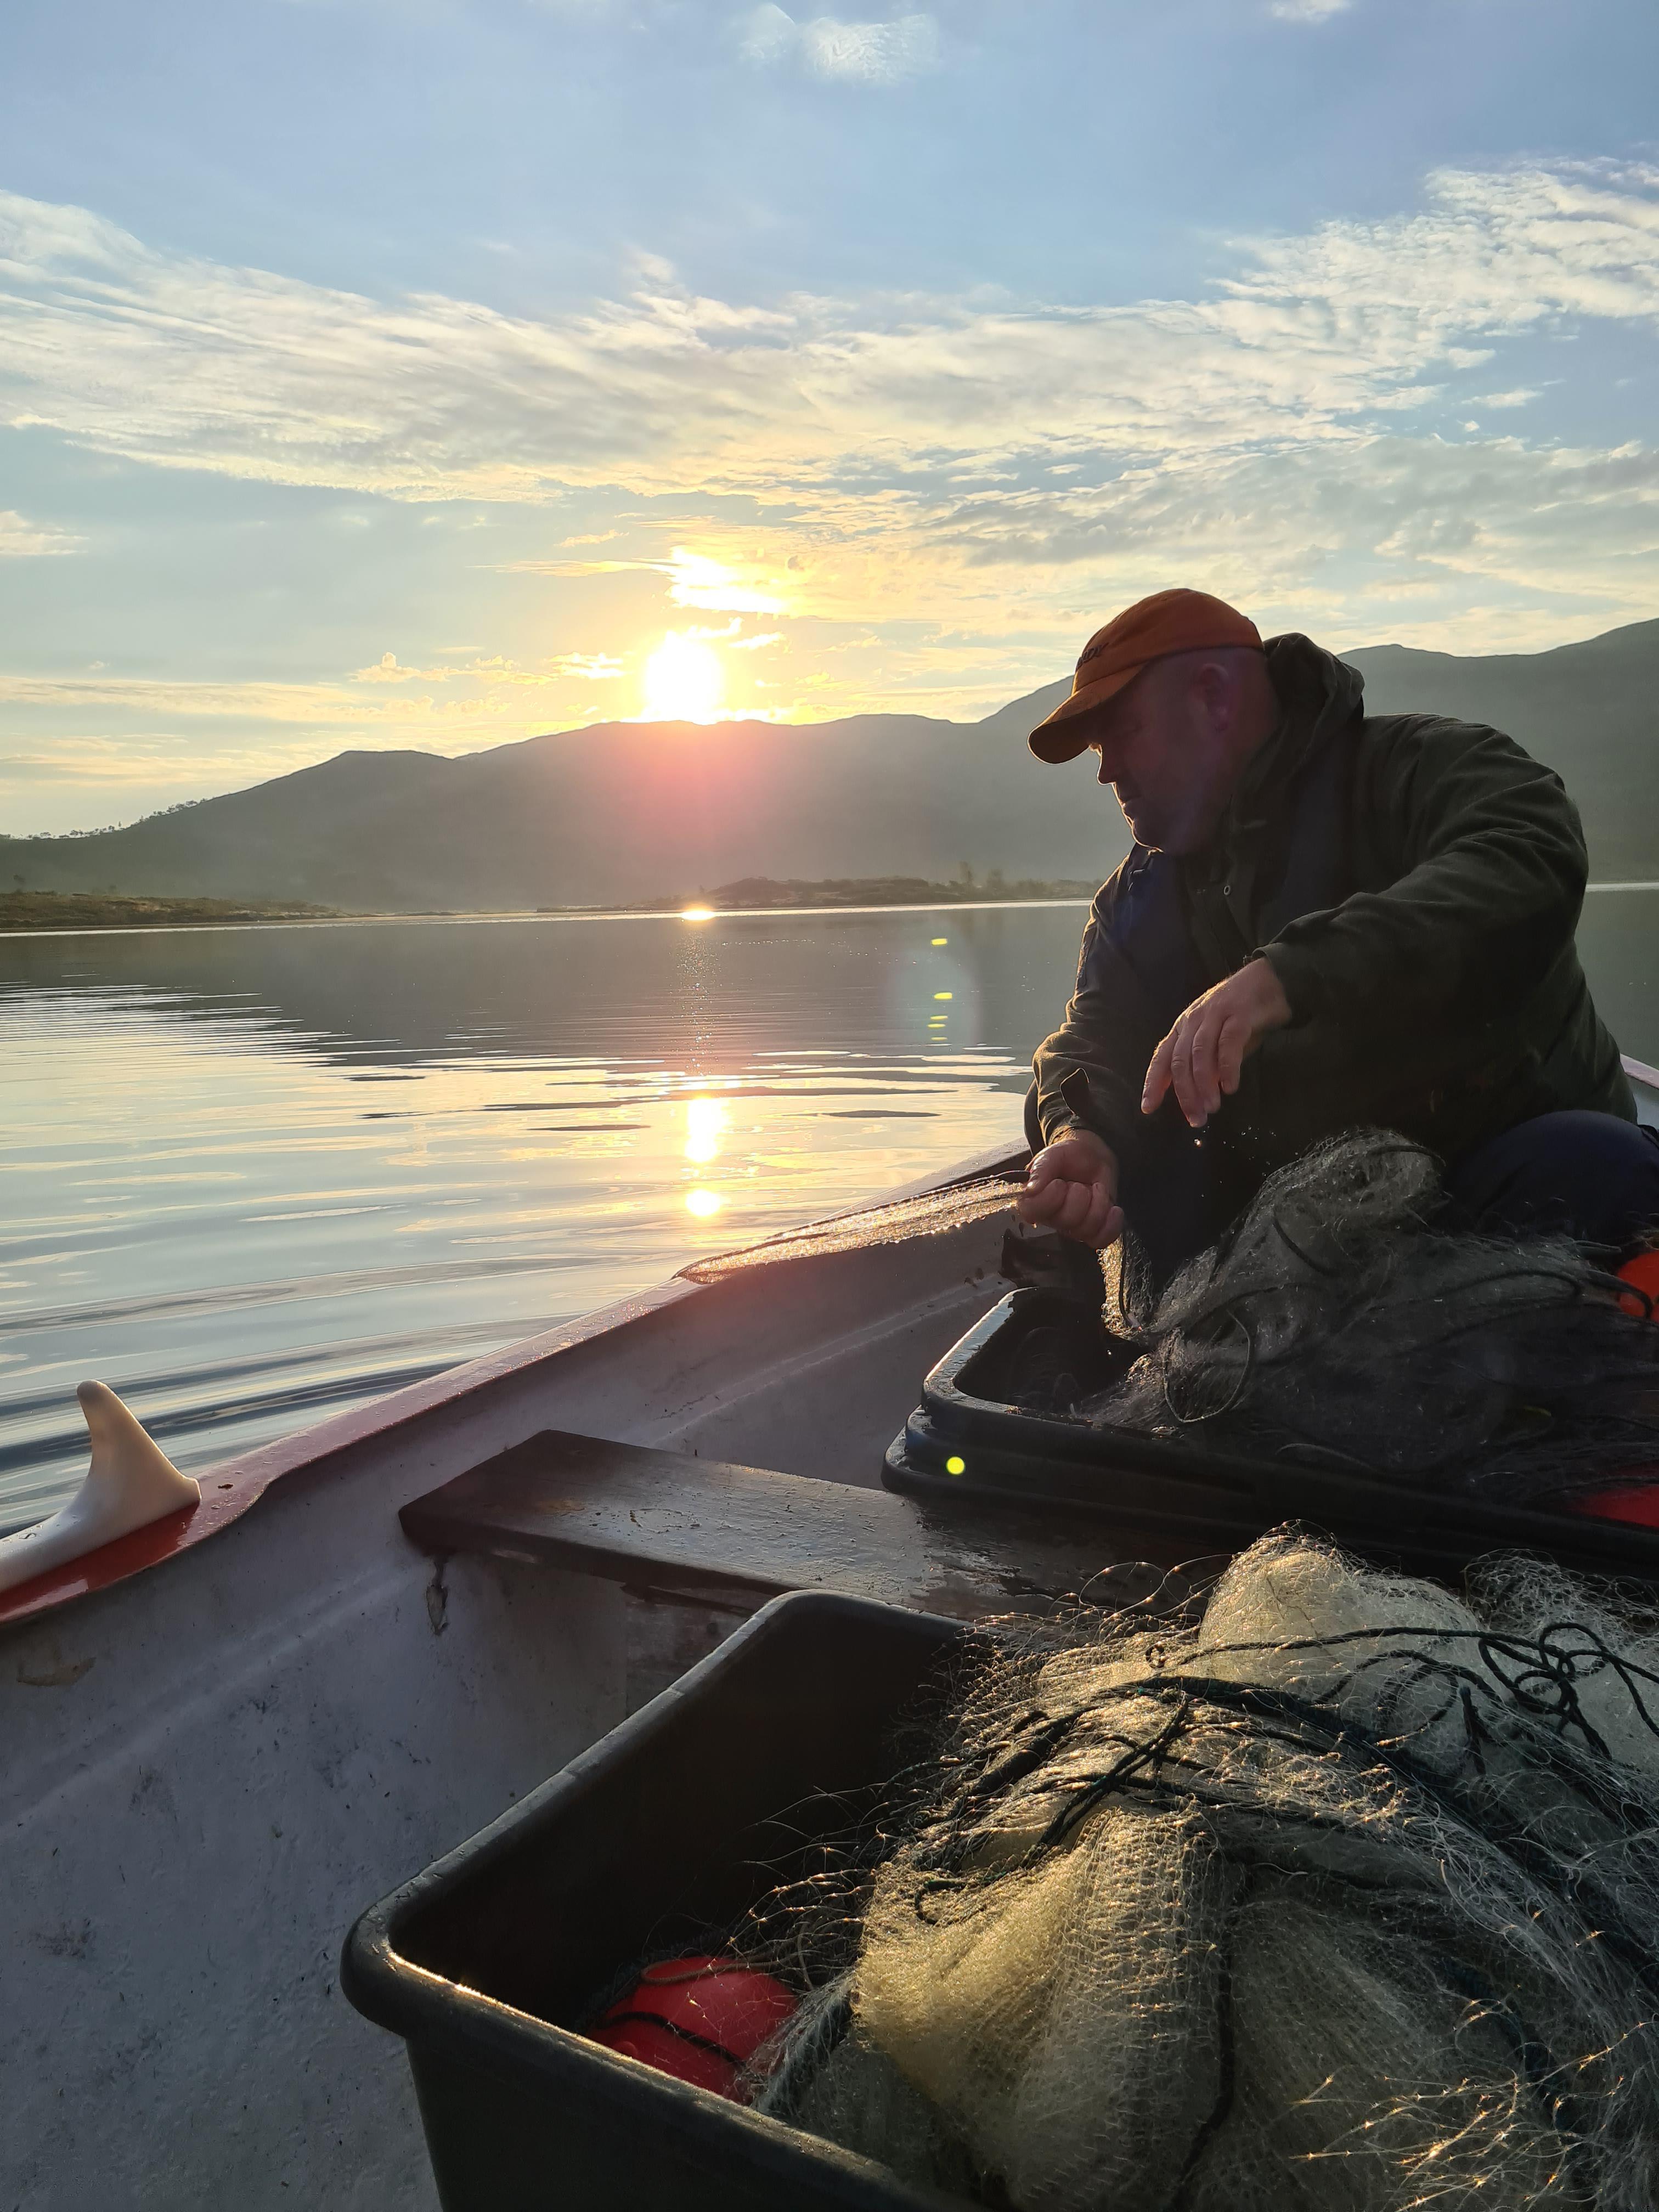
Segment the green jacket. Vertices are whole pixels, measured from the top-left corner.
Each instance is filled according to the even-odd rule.
[[[1210,849],[1182,858],[1136,847],[1097,896],[1085,934],[1076,989],[1061,1026],[1036,1053],[1039,1114],[1048,1142],[1080,1119],[1060,1093],[1074,1070],[1087,1075],[1087,1121],[1128,1161],[1150,1129],[1139,1103],[1150,1056],[1188,1003],[1260,952],[1274,966],[1293,1012],[1291,1025],[1266,1037],[1212,1125],[1241,1164],[1263,1175],[1324,1136],[1358,1125],[1396,1127],[1451,1160],[1509,1127],[1551,1110],[1581,1107],[1637,1118],[1616,1044],[1595,1009],[1574,946],[1588,862],[1577,813],[1559,778],[1497,730],[1427,715],[1365,716],[1360,673],[1294,634],[1268,641],[1267,667],[1285,711],[1279,729],[1250,762]]]

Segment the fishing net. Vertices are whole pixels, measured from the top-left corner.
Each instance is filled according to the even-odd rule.
[[[1637,1603],[1526,1558],[1498,1559],[1473,1571],[1466,1595],[1378,1571],[1291,1530],[1263,1539],[1231,1563],[1198,1618],[1090,1620],[989,1638],[875,1822],[832,1871],[768,1900],[745,1936],[748,1954],[810,1992],[755,2077],[759,2108],[969,2201],[1039,2212],[1396,2212],[1420,2206],[1647,2212],[1659,2198],[1659,1620]]]
[[[1395,1134],[1358,1132],[1322,1145],[1269,1178],[1227,1237],[1180,1269],[1132,1331],[1114,1380],[1056,1408],[1099,1425],[1257,1455],[1283,1456],[1400,1476],[1443,1478],[1462,1490],[1518,1502],[1601,1486],[1626,1468],[1659,1461],[1659,1338],[1644,1299],[1607,1272],[1594,1250],[1564,1236],[1496,1237],[1458,1232],[1449,1222],[1434,1156]]]
[[[753,1246],[698,1261],[678,1272],[684,1279],[700,1283],[715,1282],[738,1272],[840,1252],[947,1234],[1007,1212],[1022,1182],[1020,1176],[981,1177],[805,1225]]]

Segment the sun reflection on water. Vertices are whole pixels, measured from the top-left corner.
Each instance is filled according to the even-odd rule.
[[[684,1147],[684,1158],[696,1164],[706,1164],[719,1157],[720,1138],[728,1126],[728,1115],[725,1103],[712,1097],[696,1097],[689,1100],[686,1106],[687,1139]]]

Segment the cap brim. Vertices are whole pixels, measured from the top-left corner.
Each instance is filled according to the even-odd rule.
[[[1144,663],[1116,672],[1077,689],[1029,735],[1028,744],[1034,756],[1048,763],[1059,764],[1073,759],[1088,748],[1090,738],[1087,718],[1114,698],[1140,674]]]

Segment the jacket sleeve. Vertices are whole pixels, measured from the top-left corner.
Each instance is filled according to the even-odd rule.
[[[1076,985],[1060,1027],[1037,1048],[1033,1063],[1038,1087],[1038,1112],[1045,1142],[1051,1143],[1072,1127],[1089,1126],[1112,1146],[1121,1163],[1131,1156],[1143,1133],[1139,1108],[1146,1069],[1164,1033],[1141,985],[1102,924],[1097,908],[1085,929]],[[1085,1123],[1061,1096],[1061,1086],[1078,1070],[1086,1078],[1089,1110]]]
[[[1290,922],[1261,951],[1276,970],[1297,1023],[1379,1028],[1407,1036],[1465,1024],[1476,1031],[1522,1006],[1574,936],[1587,877],[1587,854],[1577,813],[1559,777],[1496,730],[1449,721],[1411,717],[1377,732],[1370,757],[1359,764],[1364,833],[1400,869],[1395,881]]]

